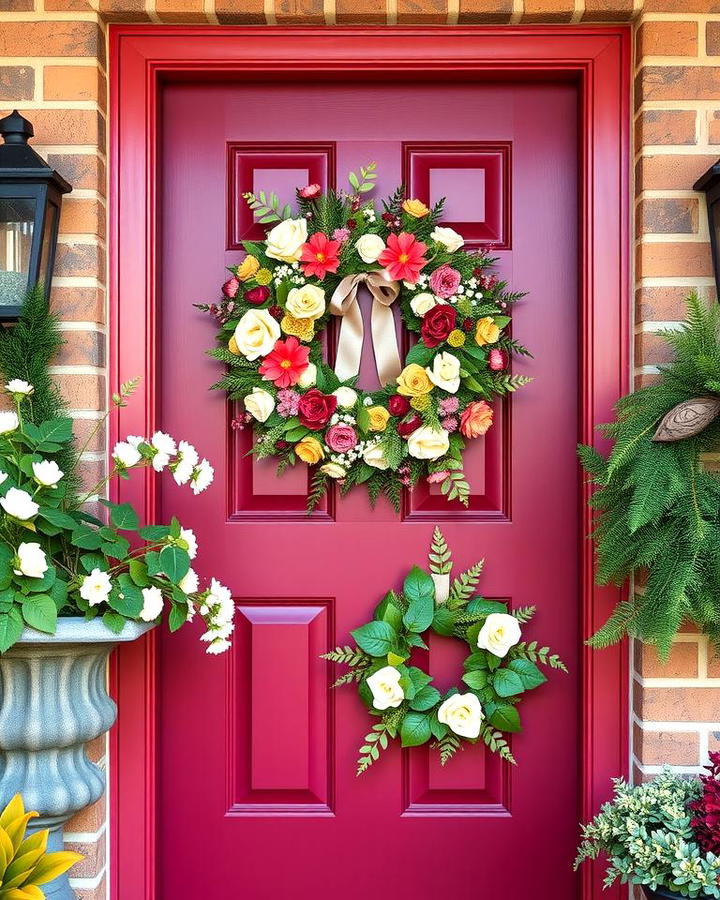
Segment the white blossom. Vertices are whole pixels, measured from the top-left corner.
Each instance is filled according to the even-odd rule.
[[[115,444],[112,455],[117,465],[122,468],[130,468],[138,463],[142,459],[142,455],[134,444],[129,441],[129,439],[125,442],[122,441]],[[137,442],[140,443],[142,439]]]
[[[187,551],[188,555],[191,560],[195,558],[197,554],[197,539],[192,529],[181,528],[180,533],[180,537],[187,545]]]
[[[191,477],[191,487],[194,494],[197,495],[202,492],[212,483],[214,476],[214,470],[207,459],[203,459],[195,469]]]
[[[199,583],[199,579],[197,574],[191,567],[184,577],[179,581],[178,586],[183,593],[188,594],[193,594],[198,591]]]
[[[19,379],[13,379],[5,385],[5,390],[9,393],[19,395],[27,396],[34,393],[34,387],[26,381]]]
[[[33,501],[31,495],[23,490],[14,487],[9,489],[6,495],[0,500],[0,504],[3,508],[7,515],[22,521],[26,521],[34,517],[37,513],[39,509],[39,505]]]
[[[162,592],[158,587],[154,586],[142,589],[143,603],[143,607],[140,613],[140,619],[147,622],[152,622],[161,614],[164,606]]]
[[[22,575],[33,578],[42,578],[48,569],[48,565],[46,555],[39,543],[33,542],[24,542],[19,545],[17,552],[16,566],[13,570],[16,575]]]
[[[173,467],[173,475],[174,479],[178,485],[183,485],[187,483],[192,476],[193,471],[198,462],[198,453],[194,446],[184,440],[180,440],[178,448],[178,458]]]
[[[64,474],[55,461],[46,460],[32,463],[32,468],[35,479],[39,484],[48,487],[54,487],[62,478]]]
[[[96,568],[84,578],[80,588],[80,596],[88,602],[92,607],[106,601],[112,587],[110,576],[108,573]]]
[[[16,430],[19,426],[19,419],[17,415],[14,411],[0,411],[0,434],[5,434]]]
[[[230,641],[225,639],[215,639],[207,646],[206,653],[213,655],[218,655],[228,650],[231,646]]]

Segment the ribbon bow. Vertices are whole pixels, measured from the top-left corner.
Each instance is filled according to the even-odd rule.
[[[364,283],[373,298],[371,318],[371,331],[377,372],[382,386],[394,381],[402,370],[391,306],[399,296],[400,288],[399,282],[390,280],[380,271],[345,276],[334,292],[330,302],[330,313],[342,317],[335,368],[338,377],[343,381],[359,374],[364,331],[362,316],[357,297],[358,288]]]

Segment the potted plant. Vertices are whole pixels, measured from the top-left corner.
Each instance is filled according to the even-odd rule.
[[[197,495],[212,483],[213,469],[190,444],[158,431],[151,437],[131,436],[115,445],[109,474],[88,491],[79,490],[78,466],[84,448],[74,449],[71,419],[62,414],[62,405],[49,376],[49,362],[60,336],[40,297],[31,297],[11,336],[0,339],[0,370],[8,379],[4,389],[13,407],[0,412],[0,803],[19,793],[39,814],[30,829],[50,828],[48,845],[56,851],[62,847],[62,826],[69,817],[103,795],[105,775],[86,756],[84,744],[106,732],[115,721],[116,707],[106,691],[106,662],[116,643],[137,639],[164,618],[173,632],[197,615],[207,626],[201,638],[212,655],[229,648],[234,606],[229,590],[213,579],[203,589],[191,564],[198,550],[195,535],[173,518],[169,524],[142,527],[133,506],[100,499],[108,520],[88,511],[88,500],[101,494],[111,478],[125,478],[143,466],[169,475]],[[74,897],[64,873],[45,888],[48,898]],[[115,406],[125,406],[137,383],[127,382],[112,399]]]
[[[709,774],[691,779],[667,769],[650,782],[631,787],[622,779],[615,780],[614,798],[603,805],[599,813],[582,831],[582,841],[575,864],[576,869],[584,860],[597,858],[602,852],[607,856],[606,888],[616,881],[642,886],[647,898],[693,898],[703,900],[720,897],[720,752],[710,754]]]

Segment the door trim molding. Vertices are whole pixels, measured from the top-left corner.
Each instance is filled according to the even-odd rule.
[[[151,434],[157,422],[157,179],[158,113],[162,84],[171,80],[246,76],[288,77],[297,73],[337,73],[345,78],[410,73],[415,77],[496,79],[569,79],[577,81],[580,101],[579,272],[581,376],[579,440],[601,446],[593,424],[610,419],[613,402],[629,388],[630,248],[629,220],[631,32],[628,26],[462,27],[293,27],[112,25],[110,29],[110,387],[139,375],[142,383],[129,407],[114,410],[110,422],[111,442],[123,434]],[[111,892],[114,900],[154,900],[156,893],[156,660],[154,635],[116,651],[111,666],[111,690],[120,707],[110,746]],[[628,769],[628,650],[625,644],[597,652],[583,646],[581,680],[582,816],[587,819],[609,795],[611,778]],[[619,596],[618,589],[595,587],[591,542],[582,541],[582,636],[587,636],[603,622]],[[139,476],[116,487],[113,499],[134,502],[143,519],[153,519],[156,502],[150,479]],[[602,881],[599,865],[582,873],[582,900],[600,900]],[[589,533],[589,511],[583,502],[581,534]],[[620,888],[603,892],[603,900],[619,900]]]

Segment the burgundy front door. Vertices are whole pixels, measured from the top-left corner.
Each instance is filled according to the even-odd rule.
[[[195,500],[165,479],[158,517],[174,514],[200,538],[199,570],[228,584],[238,604],[236,640],[228,658],[204,658],[193,628],[158,638],[158,880],[160,897],[265,900],[338,896],[351,900],[378,896],[424,900],[448,895],[569,900],[580,890],[571,869],[579,816],[579,495],[575,454],[578,400],[576,90],[572,83],[435,83],[428,81],[304,82],[172,84],[164,90],[160,127],[159,421],[168,432],[191,441],[216,464],[216,484]],[[406,497],[400,515],[383,502],[372,511],[363,491],[332,500],[309,519],[304,515],[305,477],[300,469],[278,479],[273,468],[247,459],[248,432],[233,433],[224,395],[208,391],[220,369],[203,351],[213,345],[213,322],[192,305],[215,297],[225,269],[242,256],[234,244],[252,227],[243,210],[243,190],[278,188],[282,201],[308,180],[344,185],[347,171],[377,160],[380,196],[405,179],[409,193],[431,201],[447,194],[447,220],[479,243],[495,241],[501,274],[529,297],[515,308],[514,334],[536,357],[516,367],[536,380],[497,412],[495,428],[467,454],[472,496],[468,511],[423,488]],[[426,747],[406,752],[394,746],[363,777],[355,778],[357,752],[370,721],[353,690],[329,691],[335,672],[318,654],[348,640],[348,631],[367,620],[375,604],[417,562],[423,565],[434,523],[440,525],[463,568],[484,556],[483,595],[539,608],[530,635],[552,644],[571,667],[523,702],[524,732],[511,741],[519,766],[511,769],[481,747],[467,748],[443,769]],[[426,663],[442,687],[459,682],[463,650],[447,638],[434,638]]]

